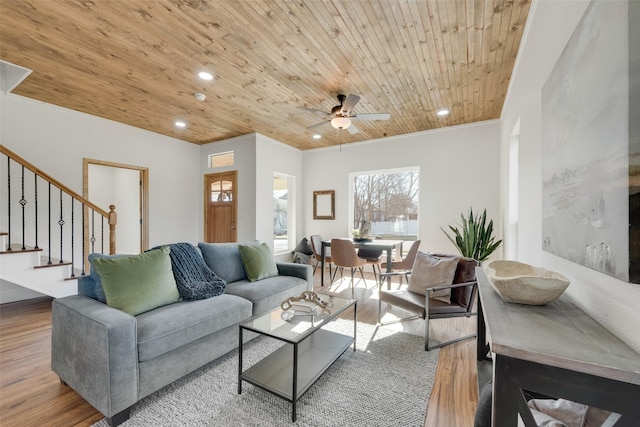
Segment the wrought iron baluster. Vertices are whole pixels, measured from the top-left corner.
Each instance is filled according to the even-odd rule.
[[[95,252],[95,244],[96,240],[95,235],[95,210],[92,209],[91,212],[92,217],[91,220],[91,226],[92,228],[90,241],[91,243],[91,252]]]
[[[52,263],[51,255],[52,251],[52,237],[51,233],[52,229],[51,224],[51,207],[52,203],[51,196],[51,182],[49,182],[48,189],[48,263],[46,264],[51,265]]]
[[[63,227],[65,223],[63,219],[63,198],[62,200],[63,193],[61,188],[60,190],[60,218],[58,222],[58,223],[60,227],[60,259],[59,263],[62,264],[63,262]]]
[[[70,277],[75,277],[74,267],[75,263],[74,256],[74,234],[75,236],[74,229],[74,203],[75,201],[73,197],[71,197],[71,273]]]
[[[104,217],[101,216],[101,253],[104,254],[104,221],[105,223]]]
[[[27,203],[24,193],[24,166],[22,166],[21,171],[21,198],[18,203],[21,205],[21,209],[22,219],[21,225],[22,231],[22,246],[21,250],[26,250],[25,241],[25,206]]]
[[[7,204],[8,218],[8,222],[7,239],[8,237],[7,251],[12,251],[11,244],[11,161],[10,157],[7,157],[7,184],[8,188],[7,195]]]
[[[35,245],[34,249],[39,249],[38,242],[38,190],[38,186],[37,179],[38,175],[34,173],[34,196],[35,216],[34,220],[35,226]]]
[[[82,270],[81,274],[82,276],[86,275],[85,268],[85,261],[84,257],[85,253],[85,230],[86,222],[85,224],[86,208],[84,202],[82,204]]]

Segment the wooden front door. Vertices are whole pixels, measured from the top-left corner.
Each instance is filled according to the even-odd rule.
[[[213,243],[236,242],[237,240],[236,224],[237,220],[237,200],[236,193],[237,171],[205,175],[205,222],[204,226],[205,232],[205,242]]]

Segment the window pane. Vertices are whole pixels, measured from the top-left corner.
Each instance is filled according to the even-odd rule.
[[[418,206],[419,170],[413,170],[386,172],[376,172],[354,175],[353,180],[353,229],[359,229],[364,221],[371,221],[371,236],[393,239],[417,240],[418,230]]]
[[[226,166],[230,166],[234,165],[234,151],[229,151],[231,152],[226,152],[222,153],[214,154],[210,156],[210,168],[214,168]]]
[[[211,183],[211,202],[230,202],[233,200],[232,183],[231,181],[215,181]]]

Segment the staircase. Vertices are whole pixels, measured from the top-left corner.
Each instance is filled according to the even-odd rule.
[[[0,146],[0,295],[14,285],[56,298],[77,293],[77,277],[88,273],[87,257],[90,252],[115,253],[115,233],[116,219],[115,206],[111,205],[109,211],[100,208],[70,189],[4,146]]]

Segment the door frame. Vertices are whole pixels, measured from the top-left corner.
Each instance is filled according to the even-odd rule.
[[[89,200],[89,165],[95,165],[140,171],[140,216],[141,220],[140,229],[140,243],[141,253],[148,249],[149,245],[149,179],[148,168],[144,167],[100,160],[95,159],[83,158],[83,197]],[[89,253],[89,235],[88,230],[85,230],[85,252],[84,256],[86,260]],[[85,227],[88,227],[88,213],[86,209],[83,213],[85,222]],[[116,253],[117,251],[117,225],[116,223]]]

